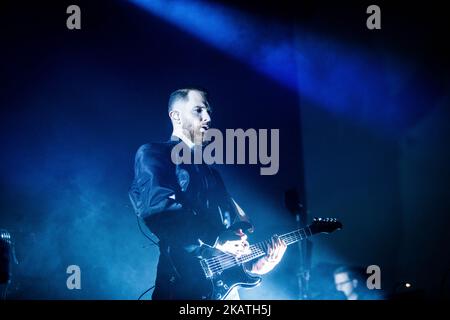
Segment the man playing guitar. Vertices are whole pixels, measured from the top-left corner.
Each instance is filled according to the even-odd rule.
[[[207,93],[203,90],[192,88],[174,90],[169,99],[168,113],[173,127],[171,139],[167,142],[145,144],[138,149],[135,159],[135,177],[129,192],[130,199],[137,215],[159,239],[160,255],[157,270],[155,289],[151,299],[238,299],[237,289],[231,290],[219,280],[215,282],[227,289],[221,293],[201,293],[199,288],[202,278],[216,279],[212,275],[216,270],[220,273],[233,262],[253,254],[244,231],[253,229],[247,216],[229,194],[217,170],[206,164],[174,164],[171,160],[171,149],[179,143],[184,143],[191,151],[197,145],[203,145],[205,134],[211,125],[211,109],[207,100]],[[242,264],[247,273],[261,275],[271,271],[281,260],[286,250],[287,245],[281,238],[274,236],[266,244],[263,255]],[[202,260],[203,273],[198,272],[200,264],[192,257],[205,258],[205,247],[216,252],[207,259]]]

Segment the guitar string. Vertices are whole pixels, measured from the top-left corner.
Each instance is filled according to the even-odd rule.
[[[209,267],[210,271],[214,273],[218,271],[227,269],[234,266],[238,265],[248,259],[248,261],[252,260],[252,259],[265,254],[265,252],[261,250],[255,250],[255,252],[251,254],[238,258],[234,256],[229,257],[227,260],[223,259],[221,260],[223,261],[218,262],[214,265],[210,265]]]
[[[265,248],[264,250],[257,246],[267,246],[267,241],[250,246],[250,248],[254,247],[255,251],[250,254],[237,258],[235,256],[228,254],[217,256],[212,259],[217,258],[215,262],[208,265],[211,272],[215,272],[229,268],[237,265],[243,263],[250,261],[257,257],[264,255],[266,252]],[[297,230],[281,236],[279,237],[283,240],[285,240],[287,245],[291,244],[299,240],[302,240],[308,238],[308,234],[306,232],[307,229],[311,237],[312,233],[311,228],[307,227],[307,228]],[[304,234],[304,237],[302,237],[301,230]]]
[[[209,259],[204,259],[207,263],[209,270],[214,273],[221,270],[224,270],[230,267],[253,260],[255,258],[266,254],[266,250],[259,248],[261,246],[266,247],[269,241],[266,241],[250,246],[252,253],[237,258],[234,256],[226,253]],[[312,231],[308,225],[308,227],[293,231],[279,237],[285,241],[287,245],[291,244],[299,240],[303,240],[313,235]],[[303,230],[304,237],[301,235]],[[309,236],[308,234],[306,231],[309,231]],[[211,260],[215,262],[210,263]]]
[[[207,262],[207,265],[210,271],[214,273],[218,271],[227,269],[236,265],[250,261],[262,255],[266,254],[266,250],[261,249],[257,246],[267,246],[267,243],[257,243],[257,244],[250,246],[252,253],[243,256],[238,258],[230,254],[226,254],[205,260],[209,261],[211,260],[215,261],[211,263]],[[301,233],[297,231],[295,231],[288,234],[281,236],[280,238],[285,241],[287,245],[291,244],[299,239],[303,240]],[[298,232],[298,236],[294,234]],[[305,234],[306,237],[306,231]]]
[[[227,254],[225,258],[223,254],[223,256],[216,256],[216,261],[208,265],[212,272],[216,272],[222,269],[223,270],[233,266],[253,260],[255,258],[266,254],[266,250],[257,247],[261,245],[267,246],[267,242],[265,243],[260,243],[251,246],[252,252],[251,254],[245,255],[237,259],[235,256]],[[283,240],[289,245],[298,240],[304,240],[299,230],[289,233],[279,237]],[[306,232],[304,232],[306,239],[307,235]],[[298,235],[295,234],[298,233]]]
[[[257,247],[261,245],[266,246],[266,243],[258,243],[249,247],[253,253],[237,258],[234,256],[229,254],[225,254],[211,258],[205,260],[207,264],[210,268],[217,267],[219,270],[221,266],[228,266],[228,263],[235,264],[237,259],[239,263],[246,262],[266,253],[266,250]],[[299,236],[288,234],[280,237],[289,245],[299,239],[302,240],[303,238],[300,233]]]
[[[230,254],[226,254],[212,258],[215,262],[207,264],[211,271],[215,272],[221,269],[225,269],[230,266],[239,264],[248,259],[249,261],[258,256],[265,254],[265,251],[259,247],[264,244],[258,243],[259,244],[252,245],[251,248],[252,253],[238,258]],[[207,259],[210,260],[212,259]]]
[[[208,259],[204,259],[206,260],[209,267],[213,267],[223,265],[221,266],[226,265],[227,262],[236,262],[236,260],[241,260],[238,262],[241,262],[245,260],[251,260],[255,255],[255,257],[261,254],[265,254],[265,250],[260,247],[265,245],[263,243],[259,243],[254,245],[250,246],[251,253],[238,258],[234,256],[229,254],[225,254]],[[213,262],[211,263],[208,262],[212,260]]]
[[[240,263],[242,259],[243,260],[250,259],[251,261],[252,256],[256,256],[260,254],[264,254],[265,253],[261,248],[255,247],[251,249],[253,253],[238,258],[232,255],[227,254],[219,257],[216,257],[216,259],[212,259],[213,261],[212,263],[208,261],[207,265],[210,269],[216,271],[222,269],[220,268],[225,268],[229,265],[236,264]]]
[[[280,236],[280,238],[286,242],[286,241],[291,243],[294,242],[299,239],[302,240],[304,240],[303,239],[302,235],[298,232],[299,234],[298,236],[292,233],[297,233],[297,231],[293,231],[293,232]],[[209,263],[209,261],[217,260],[215,261],[216,265],[223,257],[233,258],[234,261],[235,257],[229,254],[225,253],[222,255],[221,255],[206,259],[203,260]],[[249,247],[251,248],[254,246],[264,244],[262,243],[258,243],[251,246]],[[214,263],[213,261],[212,265]]]
[[[228,269],[229,268],[252,260],[257,257],[264,255],[266,252],[260,249],[256,249],[252,254],[246,255],[239,258],[235,258],[234,256],[231,256],[232,259],[222,260],[222,263],[219,262],[219,264],[212,267],[209,269],[213,272],[216,272],[222,270]]]

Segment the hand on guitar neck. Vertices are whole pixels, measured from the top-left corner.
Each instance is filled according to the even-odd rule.
[[[275,234],[267,244],[267,254],[252,263],[251,269],[247,271],[252,273],[261,275],[270,272],[281,260],[287,248],[286,243],[277,236]],[[219,236],[214,247],[219,250],[236,256],[238,258],[244,255],[251,254],[250,246],[247,240],[247,235],[240,229],[235,230],[230,230]]]
[[[270,272],[281,260],[287,248],[287,244],[276,235],[271,237],[271,241],[268,245],[268,251],[267,255],[255,261],[250,272],[261,275]]]
[[[251,231],[251,224],[247,222],[239,222],[228,229],[218,237],[214,247],[202,242],[202,249],[197,257],[199,269],[194,268],[195,274],[191,278],[203,281],[197,281],[185,292],[191,292],[191,296],[186,293],[186,297],[192,297],[192,290],[196,291],[194,297],[205,299],[225,299],[234,287],[253,288],[261,282],[261,275],[269,272],[281,261],[287,246],[299,242],[319,233],[330,233],[342,228],[342,224],[334,218],[314,218],[313,222],[308,226],[277,236],[272,236],[269,240],[249,245],[246,234],[241,230]]]

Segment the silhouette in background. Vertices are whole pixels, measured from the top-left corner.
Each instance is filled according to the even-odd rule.
[[[382,295],[380,290],[376,289],[370,290],[367,287],[366,283],[368,275],[366,273],[364,268],[358,267],[341,266],[334,270],[334,279],[336,290],[344,294],[346,300],[378,300],[382,299]]]

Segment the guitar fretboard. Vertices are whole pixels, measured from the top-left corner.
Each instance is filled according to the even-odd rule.
[[[251,253],[242,256],[238,258],[230,254],[225,254],[216,256],[209,261],[203,266],[208,268],[207,274],[211,274],[222,271],[229,268],[254,260],[267,254],[267,249],[272,240],[267,240],[251,245],[250,248]],[[313,235],[312,230],[308,227],[300,229],[279,236],[279,238],[289,245],[305,239]]]
[[[263,241],[250,246],[251,253],[247,255],[242,256],[238,259],[240,263],[245,263],[255,259],[263,256],[267,254],[267,249],[270,241]],[[299,229],[279,236],[280,239],[284,241],[288,245],[290,245],[297,242],[305,239],[313,235],[309,227]]]

